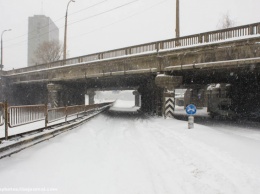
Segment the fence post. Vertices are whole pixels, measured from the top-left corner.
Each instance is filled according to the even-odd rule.
[[[199,34],[198,41],[200,43],[202,43],[202,36],[203,35]]]
[[[164,42],[160,42],[159,45],[159,49],[162,50],[164,49]]]
[[[128,55],[129,55],[133,54],[131,52],[131,48],[129,48],[128,51]]]
[[[46,102],[45,107],[45,128],[47,128],[48,120],[48,106]]]
[[[8,112],[8,104],[6,100],[4,104],[5,119],[5,140],[8,140],[8,124],[9,120],[8,115],[9,117]]]
[[[65,122],[67,122],[67,106],[65,106]]]
[[[158,54],[159,50],[159,43],[157,42],[155,46],[156,51]]]
[[[181,46],[180,38],[176,38],[175,41],[175,46],[177,47]]]
[[[209,42],[209,34],[207,33],[205,34],[204,35],[204,42],[207,42],[205,43]]]

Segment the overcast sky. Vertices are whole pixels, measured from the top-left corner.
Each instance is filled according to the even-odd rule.
[[[69,51],[69,57],[73,57],[83,55],[144,43],[172,38],[175,36],[175,0],[75,0],[75,3],[71,3],[69,7],[67,47]],[[0,33],[4,30],[9,29],[13,30],[9,32],[5,32],[3,36],[4,48],[4,56],[3,58],[4,70],[16,68],[27,67],[27,49],[28,27],[28,17],[43,14],[51,18],[59,28],[60,32],[60,39],[63,43],[64,31],[64,18],[67,4],[69,0],[0,0]],[[231,19],[235,21],[237,25],[242,25],[252,23],[260,22],[260,15],[259,11],[260,5],[260,0],[180,0],[180,18],[181,36],[209,31],[217,29],[217,25],[224,14],[229,13]]]

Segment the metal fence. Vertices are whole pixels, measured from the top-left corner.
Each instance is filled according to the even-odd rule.
[[[54,122],[61,119],[65,119],[66,122],[67,120],[67,118],[74,115],[78,115],[82,113],[86,112],[86,105],[75,105],[77,106],[72,106],[64,107],[49,109],[47,111],[47,122],[49,123]]]
[[[27,124],[34,122],[40,121],[45,119],[46,106],[44,105],[32,105],[28,106],[12,106],[8,108],[8,118],[9,116],[8,123],[9,127],[15,127]]]
[[[86,112],[86,105],[79,105],[77,106],[68,106],[67,109],[67,117],[75,115],[78,115],[82,113]]]
[[[66,116],[66,107],[62,107],[58,108],[48,109],[47,119],[47,123],[53,122],[64,118],[65,120]]]
[[[45,127],[47,127],[47,124],[56,121],[63,119],[66,119],[63,121],[67,121],[67,118],[72,116],[81,114],[86,113],[90,111],[94,111],[99,110],[103,108],[105,108],[111,104],[112,103],[105,103],[90,105],[80,105],[64,107],[54,108],[48,109],[47,106],[42,104],[38,105],[16,106],[8,106],[7,102],[5,103],[1,103],[0,101],[0,125],[5,125],[5,138],[8,139],[8,127],[12,128],[27,124],[45,120]]]

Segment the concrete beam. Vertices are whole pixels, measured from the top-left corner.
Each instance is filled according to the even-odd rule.
[[[160,74],[156,76],[155,80],[155,84],[159,87],[163,88],[167,88],[169,90],[175,90],[173,89],[181,85],[183,80],[182,76],[173,76],[161,74]]]
[[[260,66],[260,57],[256,57],[258,58],[248,58],[235,60],[223,61],[210,62],[202,63],[187,64],[183,65],[171,66],[165,68],[164,71],[175,71],[197,69],[208,69],[212,68],[217,69],[223,68],[222,69],[234,67],[236,68],[240,68],[252,65],[256,66]]]

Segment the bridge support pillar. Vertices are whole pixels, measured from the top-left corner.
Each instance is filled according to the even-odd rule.
[[[162,98],[163,90],[155,85],[154,79],[153,81],[152,79],[148,81],[148,83],[139,87],[138,91],[141,95],[141,109],[142,111],[147,113],[154,114],[161,116],[162,114],[161,110],[162,102]]]
[[[138,91],[134,91],[133,94],[134,96],[135,94],[135,106],[140,107],[141,104],[140,99],[141,101],[140,97],[140,93]]]
[[[79,84],[75,85],[67,85],[63,92],[63,102],[65,106],[81,105],[85,104],[85,89],[84,85],[80,85]]]
[[[161,113],[166,117],[173,117],[175,106],[175,88],[182,84],[182,80],[183,80],[182,76],[173,76],[161,74],[155,78],[155,84],[162,89],[163,93],[162,94],[162,105],[163,106],[157,107],[161,109]]]
[[[2,74],[2,71],[0,71],[0,102],[4,102],[6,98],[5,89],[5,85],[6,83],[4,79],[1,74]]]
[[[48,105],[52,107],[52,108],[57,107],[66,106],[81,105],[85,104],[85,90],[83,85],[67,85],[55,84],[51,83],[47,85],[48,93]]]
[[[95,103],[94,100],[95,94],[96,94],[94,90],[89,90],[87,91],[88,99],[88,104],[91,105]]]
[[[51,83],[47,85],[48,93],[48,106],[52,108],[55,108],[63,105],[62,101],[60,97],[61,95],[60,96],[60,92],[63,88],[62,85],[58,84],[55,84]]]

